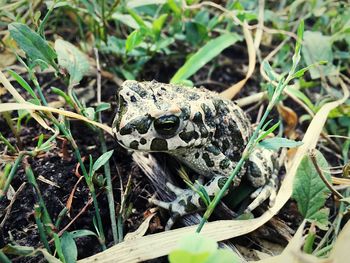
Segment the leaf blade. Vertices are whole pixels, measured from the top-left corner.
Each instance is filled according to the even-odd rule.
[[[241,40],[241,36],[237,34],[229,33],[231,34],[225,34],[211,40],[201,48],[192,56],[188,59],[185,63],[175,74],[170,81],[172,83],[177,83],[190,77],[211,60],[222,52],[226,48],[232,45],[237,41]]]
[[[26,25],[18,22],[14,22],[8,25],[8,29],[10,33],[12,38],[17,42],[21,49],[25,52],[27,57],[32,63],[32,67],[37,64],[43,69],[45,68],[43,62],[54,67],[56,70],[58,69],[55,60],[57,56],[54,50],[49,46],[48,42],[44,40],[41,36],[32,30]]]
[[[78,84],[86,73],[88,72],[90,67],[88,59],[84,53],[80,51],[77,47],[70,43],[61,39],[57,39],[55,42],[55,49],[57,53],[58,57],[58,62],[61,67],[67,70],[70,76],[69,83],[70,81],[70,86],[74,86]]]

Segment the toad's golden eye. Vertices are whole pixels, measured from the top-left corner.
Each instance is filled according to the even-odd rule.
[[[164,136],[171,136],[175,134],[179,127],[180,121],[178,117],[174,115],[167,115],[159,118],[154,121],[154,127],[157,133]]]

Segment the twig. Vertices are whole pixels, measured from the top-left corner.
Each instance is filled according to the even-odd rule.
[[[310,151],[309,155],[316,170],[322,180],[325,184],[335,196],[336,196],[340,199],[342,199],[344,198],[329,182],[325,177],[324,173],[323,172],[319,166],[316,159],[316,152],[314,148],[312,151]]]
[[[17,190],[11,200],[9,205],[5,208],[6,212],[6,214],[5,214],[3,219],[0,224],[0,229],[2,229],[3,228],[6,221],[11,211],[13,205],[17,198],[17,197],[21,191],[22,191],[26,184],[26,182],[23,182]]]

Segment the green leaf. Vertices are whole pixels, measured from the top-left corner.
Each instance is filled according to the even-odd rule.
[[[60,260],[64,263],[66,262],[64,256],[62,249],[61,239],[59,237],[57,233],[55,233],[53,234],[54,240],[55,248],[58,256]]]
[[[31,256],[36,255],[40,253],[42,253],[46,260],[50,263],[62,263],[62,262],[49,253],[46,249],[35,249],[32,247],[23,246],[19,246],[7,244],[7,245],[0,250],[6,254],[10,254],[20,256]]]
[[[223,263],[239,263],[244,262],[240,257],[231,250],[227,249],[217,249],[216,252],[211,255],[210,256],[205,262],[206,263],[214,263],[218,262]]]
[[[77,260],[77,254],[78,256],[77,248],[76,244],[70,232],[65,231],[61,237],[60,239],[61,241],[61,245],[63,254],[66,261],[66,263],[75,263]]]
[[[217,249],[217,243],[213,240],[206,238],[201,235],[197,233],[192,234],[188,235],[181,239],[179,244],[179,248],[173,251],[169,255],[169,261],[172,263],[190,263],[194,262],[198,263],[205,262],[209,258],[210,254],[214,253]]]
[[[232,34],[225,34],[211,40],[205,45],[197,51],[194,55],[189,58],[186,62],[176,73],[172,78],[170,82],[173,83],[177,83],[190,77],[206,64],[222,52],[223,50],[232,45],[243,38],[237,34],[230,33]]]
[[[34,91],[26,81],[19,75],[14,71],[10,69],[9,68],[8,72],[25,90],[35,99],[38,101],[40,101],[39,100]]]
[[[168,14],[162,14],[162,15],[158,17],[158,18],[153,21],[152,28],[154,34],[156,39],[158,39],[160,35],[161,29],[162,29],[165,22],[168,16]]]
[[[265,72],[268,76],[271,81],[275,81],[276,80],[273,69],[272,68],[267,60],[264,60],[263,63],[263,68]]]
[[[63,97],[66,102],[67,103],[72,107],[74,107],[74,105],[70,97],[63,91],[55,87],[51,87],[52,92],[57,95]]]
[[[281,122],[279,121],[276,123],[266,131],[265,131],[260,135],[259,136],[257,140],[258,142],[262,140],[267,136],[272,133],[277,129]],[[264,130],[266,127],[272,120],[270,120],[263,126],[262,130]]]
[[[207,29],[205,26],[197,22],[194,22],[190,21],[185,24],[186,34],[186,40],[192,44],[193,45],[198,45],[204,39],[208,36]]]
[[[81,230],[77,230],[70,232],[70,233],[72,237],[73,238],[77,238],[87,236],[94,236],[98,238],[97,234],[90,230],[83,229]]]
[[[93,165],[93,171],[96,171],[108,161],[111,157],[114,151],[115,150],[111,150],[107,152],[106,152],[103,154],[97,159]]]
[[[58,38],[55,42],[55,49],[57,53],[58,57],[58,62],[61,67],[67,70],[70,76],[69,85],[72,87],[78,84],[86,73],[88,72],[90,67],[89,62],[87,56],[76,47],[72,44],[68,42]]]
[[[301,46],[303,40],[304,34],[304,20],[301,20],[297,30],[297,34],[298,38],[296,43],[295,52],[297,54],[301,53],[300,52]]]
[[[329,222],[328,217],[329,219],[329,212],[330,212],[329,208],[322,208],[309,218],[314,221],[315,221],[317,226],[321,229],[323,230],[327,230],[328,228]]]
[[[49,65],[53,66],[57,71],[58,69],[57,64],[54,62],[57,56],[55,52],[49,45],[40,35],[33,31],[26,25],[21,23],[14,22],[8,25],[8,29],[10,32],[12,38],[17,42],[20,47],[26,54],[26,56],[30,63],[31,68],[38,64],[42,68],[40,69],[45,69]]]
[[[144,36],[144,34],[139,30],[134,30],[130,35],[129,34],[125,43],[125,47],[127,52],[129,52],[142,43]]]
[[[84,115],[85,116],[89,119],[92,120],[96,119],[95,118],[95,109],[92,107],[86,107],[86,109],[85,107],[83,111]]]
[[[140,17],[133,9],[129,9],[127,10],[129,13],[139,26],[141,28],[147,28],[147,26],[143,20],[142,17]]]
[[[217,243],[213,240],[205,237],[198,233],[194,233],[186,236],[180,240],[179,244],[179,248],[173,251],[169,255],[169,261],[172,263],[212,263],[216,262],[229,263],[236,263],[241,262],[241,259],[230,250],[226,249],[218,249]]]
[[[291,87],[286,87],[286,90],[295,96],[300,99],[308,106],[311,111],[315,112],[316,110],[315,106],[313,104],[309,98],[302,92],[301,91]]]
[[[21,256],[27,256],[33,253],[36,250],[32,247],[26,246],[14,245],[8,244],[1,248],[1,250],[6,254]]]
[[[205,187],[203,185],[199,184],[198,187],[198,191],[200,192],[199,194],[202,199],[202,200],[207,207],[209,205],[211,201],[210,197],[207,192]]]
[[[166,2],[166,0],[130,0],[126,1],[127,8],[134,8],[147,5],[158,5],[165,4]]]
[[[131,15],[118,13],[114,13],[111,17],[119,22],[123,23],[124,24],[133,29],[139,29],[140,27],[135,20]]]
[[[303,68],[299,70],[293,74],[293,78],[298,78],[302,77],[305,73],[307,71],[314,67],[319,65],[323,65],[327,64],[327,61],[320,61],[317,63],[315,63]]]
[[[292,197],[297,201],[298,207],[299,212],[307,219],[317,220],[318,224],[325,225],[324,218],[324,212],[320,212],[322,207],[324,207],[327,198],[330,193],[330,191],[319,176],[309,156],[305,155],[303,158],[297,170],[295,180],[294,179],[293,192]],[[318,164],[320,168],[323,172],[327,180],[331,180],[328,163],[321,153],[318,150],[316,153],[316,159]]]
[[[167,3],[170,8],[177,16],[181,16],[182,12],[181,8],[178,6],[175,0],[167,0]]]
[[[283,147],[292,148],[297,147],[303,144],[303,142],[299,141],[290,140],[286,138],[276,137],[272,138],[270,138],[260,142],[259,145],[260,146],[265,148],[266,149],[276,151]]]
[[[44,134],[40,134],[39,138],[38,136],[37,148],[40,148],[41,144],[42,145],[44,138]]]
[[[99,103],[95,109],[95,113],[97,113],[105,110],[110,109],[111,106],[110,103],[100,103],[100,105]]]
[[[322,61],[328,61],[328,65],[320,65],[316,67],[310,67],[310,74],[312,79],[316,79],[322,76],[331,76],[337,74],[337,70],[333,64],[333,57],[331,37],[325,36],[320,32],[316,32],[306,31],[304,35],[304,40],[302,52],[303,57],[307,65],[319,63],[317,62]]]

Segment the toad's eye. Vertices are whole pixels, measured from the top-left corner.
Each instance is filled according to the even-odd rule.
[[[157,133],[164,136],[169,136],[174,135],[178,128],[180,123],[180,121],[178,117],[173,115],[166,115],[168,116],[163,116],[159,118],[154,121],[154,127]]]

